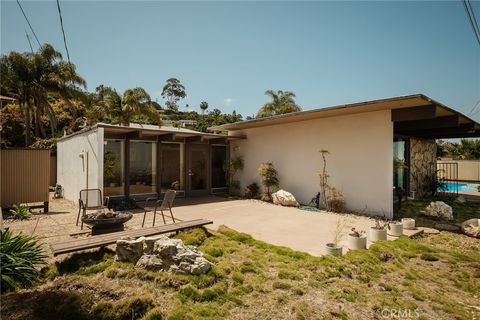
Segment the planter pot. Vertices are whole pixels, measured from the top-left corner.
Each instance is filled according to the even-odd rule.
[[[389,225],[388,231],[388,235],[398,237],[402,235],[403,235],[403,224],[400,222],[391,222]]]
[[[371,242],[375,242],[381,240],[387,240],[387,230],[385,229],[376,229],[375,227],[371,227],[370,229],[369,240]]]
[[[348,249],[352,250],[365,249],[366,249],[367,242],[367,238],[366,235],[361,235],[360,237],[354,236],[351,234],[349,234],[348,237]]]
[[[335,256],[342,256],[342,247],[333,243],[327,243],[325,247],[326,247],[327,254]]]
[[[414,230],[415,228],[415,219],[409,218],[402,218],[403,229],[408,230]]]

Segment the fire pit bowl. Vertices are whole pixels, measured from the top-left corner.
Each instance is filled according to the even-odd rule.
[[[95,227],[99,228],[106,227],[110,227],[118,225],[122,225],[133,217],[133,214],[130,212],[105,212],[99,211],[92,214],[86,215],[82,217],[82,221],[86,224]]]

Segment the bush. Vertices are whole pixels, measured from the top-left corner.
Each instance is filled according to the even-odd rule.
[[[333,212],[345,212],[346,208],[346,203],[341,192],[339,192],[336,188],[332,187],[330,187],[329,191],[329,195],[327,198],[327,209]]]
[[[28,206],[23,205],[19,204],[20,205],[13,205],[13,209],[10,210],[9,215],[14,219],[22,220],[29,219],[31,215],[31,213],[29,210]]]
[[[0,231],[0,236],[1,240],[0,247],[0,258],[1,264],[0,268],[1,280],[1,285],[2,291],[12,290],[18,287],[31,285],[40,278],[41,272],[35,267],[46,264],[46,257],[36,238],[23,234],[13,235],[11,231]]]
[[[279,181],[277,172],[272,162],[268,162],[266,163],[262,163],[258,170],[258,174],[259,174],[262,180],[262,184],[265,189],[262,195],[262,200],[267,201],[271,201],[271,194],[279,185]]]
[[[251,199],[255,199],[259,197],[260,188],[259,188],[258,184],[254,182],[245,187],[244,191],[245,197]]]

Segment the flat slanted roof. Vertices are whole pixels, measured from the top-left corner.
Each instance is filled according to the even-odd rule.
[[[309,120],[378,111],[383,110],[391,110],[395,134],[429,139],[475,137],[480,137],[480,124],[455,110],[440,103],[422,94],[410,95],[335,106],[268,117],[260,118],[212,127],[208,129],[215,132],[234,131]]]
[[[224,139],[229,140],[240,139],[244,137],[227,136],[223,134],[207,133],[197,131],[184,128],[167,127],[163,126],[141,124],[135,123],[130,123],[129,126],[101,123],[96,124],[85,128],[79,131],[63,137],[59,139],[59,141],[67,139],[83,133],[95,130],[98,128],[104,128],[106,137],[110,136],[115,137],[127,137],[132,139],[163,140],[172,140],[184,139],[187,141],[199,140],[197,141],[210,141],[212,142]]]

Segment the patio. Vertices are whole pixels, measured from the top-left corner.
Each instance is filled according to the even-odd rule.
[[[257,239],[276,245],[286,246],[295,250],[304,251],[316,256],[325,254],[324,244],[332,240],[332,232],[338,220],[347,215],[349,222],[349,226],[362,230],[366,230],[375,223],[373,219],[361,216],[336,214],[325,212],[311,212],[293,208],[283,207],[255,200],[234,200],[213,196],[175,200],[173,211],[176,219],[184,221],[201,218],[211,220],[215,223],[208,228],[215,230],[221,225],[225,225],[237,231],[247,233]],[[88,235],[90,230],[84,227],[83,231],[75,225],[78,209],[74,203],[64,199],[51,199],[51,213],[34,215],[30,220],[24,221],[5,220],[5,225],[14,231],[37,235],[46,244],[54,243]],[[133,218],[125,224],[125,229],[140,229],[144,211],[136,210]],[[154,213],[148,213],[145,226],[151,226]],[[157,217],[157,225],[161,224],[161,218]],[[172,222],[166,215],[167,223]],[[346,238],[341,243],[346,246]],[[350,229],[346,228],[345,233]]]

